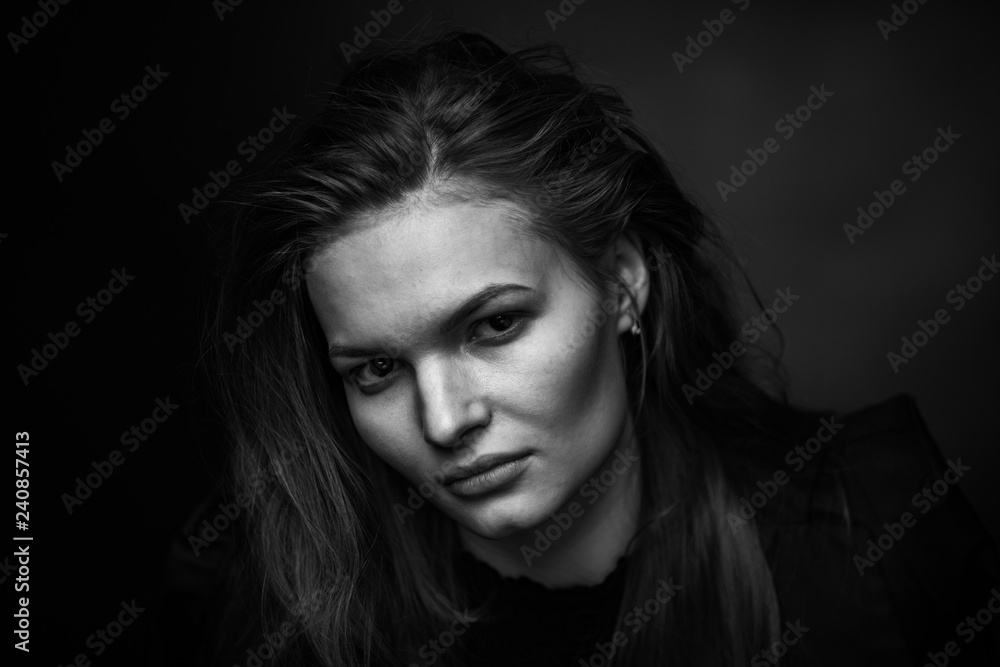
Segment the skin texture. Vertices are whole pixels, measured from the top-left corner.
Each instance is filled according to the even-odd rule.
[[[521,475],[500,490],[465,498],[440,485],[429,500],[458,524],[462,546],[506,575],[523,575],[553,587],[601,581],[613,568],[634,531],[638,507],[639,449],[632,440],[624,377],[616,341],[632,327],[632,306],[624,295],[604,301],[574,272],[558,250],[529,234],[509,202],[446,203],[421,195],[403,209],[358,221],[347,234],[318,252],[307,282],[310,299],[330,346],[368,349],[367,356],[333,356],[330,363],[345,380],[348,407],[359,434],[372,450],[416,487],[433,475],[490,454],[528,453]],[[635,290],[640,309],[645,305],[649,280],[637,245],[624,236],[606,253],[605,266],[617,272]],[[572,501],[582,508],[569,527],[529,564],[523,546],[535,550],[536,530],[553,522],[552,513],[565,512]],[[490,285],[516,285],[522,288],[505,291],[463,314],[461,306]],[[627,450],[630,456],[614,467],[614,484],[583,487]],[[441,329],[447,318],[457,315],[452,327]],[[595,330],[586,323],[605,322]]]

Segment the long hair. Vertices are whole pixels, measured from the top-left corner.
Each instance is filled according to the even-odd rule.
[[[486,614],[489,610],[470,608],[453,560],[460,547],[453,522],[430,504],[401,522],[392,505],[405,499],[407,482],[368,449],[352,425],[342,384],[327,361],[322,334],[302,284],[315,252],[348,231],[357,217],[391,209],[427,187],[468,199],[509,201],[525,214],[532,232],[558,247],[595,288],[607,294],[611,282],[597,261],[620,234],[632,232],[641,240],[651,277],[649,300],[641,318],[642,336],[621,338],[620,350],[642,463],[640,529],[630,544],[622,613],[648,600],[659,579],[671,578],[684,587],[614,659],[620,665],[727,665],[746,660],[777,638],[778,600],[754,525],[735,531],[726,521],[751,473],[756,452],[782,436],[790,411],[783,396],[765,388],[743,356],[697,396],[691,390],[708,367],[739,338],[731,277],[738,270],[708,218],[680,188],[668,164],[636,126],[629,109],[614,89],[585,83],[557,46],[534,47],[510,54],[478,34],[454,33],[417,48],[391,51],[356,63],[294,146],[246,196],[232,230],[230,268],[216,317],[217,387],[233,441],[235,490],[250,497],[251,550],[266,593],[268,624],[293,623],[296,630],[284,645],[327,665],[403,665],[427,638],[437,636],[459,613]],[[461,654],[456,650],[439,658],[444,665]]]

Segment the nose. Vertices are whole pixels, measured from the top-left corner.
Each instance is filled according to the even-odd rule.
[[[441,356],[426,360],[415,368],[419,413],[425,441],[438,447],[447,448],[456,448],[490,422],[491,414],[482,396],[480,383],[459,360],[453,357]]]

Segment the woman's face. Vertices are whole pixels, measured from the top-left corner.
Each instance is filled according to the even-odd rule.
[[[625,383],[617,343],[618,334],[632,323],[621,299],[602,300],[574,273],[556,249],[526,233],[507,203],[418,204],[405,211],[364,220],[345,236],[321,250],[307,279],[309,296],[331,349],[330,362],[343,379],[350,412],[360,436],[380,458],[405,477],[415,490],[434,491],[429,500],[466,529],[484,538],[500,538],[537,526],[573,497],[625,440],[628,420]],[[608,268],[615,271],[618,252],[608,252]]]

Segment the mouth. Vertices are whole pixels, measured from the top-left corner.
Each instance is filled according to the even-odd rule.
[[[530,454],[525,452],[489,455],[476,460],[451,472],[444,480],[444,486],[457,496],[474,496],[497,490],[517,479],[527,466]]]

